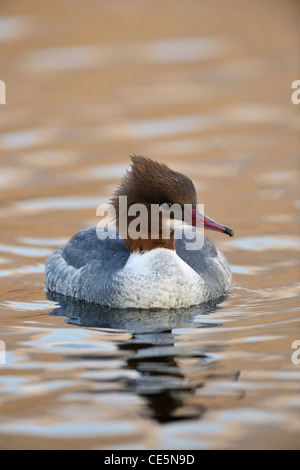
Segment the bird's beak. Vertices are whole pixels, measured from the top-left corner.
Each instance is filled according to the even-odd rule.
[[[191,209],[190,211],[192,220],[191,225],[197,227],[203,227],[206,229],[221,232],[230,236],[230,237],[234,236],[234,231],[230,228],[224,225],[218,223],[207,217],[196,209]]]

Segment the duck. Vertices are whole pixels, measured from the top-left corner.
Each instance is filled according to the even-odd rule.
[[[229,265],[225,257],[212,241],[204,235],[204,230],[216,231],[232,237],[235,233],[228,226],[217,223],[205,215],[199,208],[195,185],[187,175],[171,169],[164,163],[147,157],[135,155],[131,157],[130,167],[115,190],[109,202],[111,223],[88,227],[76,234],[64,245],[55,250],[46,262],[45,273],[46,291],[116,309],[178,309],[202,304],[216,299],[229,293],[232,285],[232,277]]]

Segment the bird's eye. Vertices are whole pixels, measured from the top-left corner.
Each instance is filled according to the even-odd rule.
[[[172,204],[170,202],[166,202],[162,204],[162,207],[166,210],[168,210],[171,206]]]

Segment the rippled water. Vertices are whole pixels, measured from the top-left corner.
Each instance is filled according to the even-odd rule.
[[[0,215],[1,219],[0,246],[0,448],[210,449],[219,448],[300,448],[300,369],[293,343],[300,339],[299,314],[299,208],[299,108],[291,102],[291,82],[299,77],[298,4],[292,1],[265,1],[229,2],[190,1],[188,10],[183,0],[165,1],[140,2],[113,0],[109,2],[48,2],[36,9],[35,2],[14,0],[1,6],[0,27],[0,77],[7,85],[6,105],[0,105]],[[219,303],[175,311],[109,311],[93,306],[47,295],[44,285],[44,265],[49,254],[78,231],[97,222],[96,207],[107,200],[130,162],[128,156],[135,153],[157,158],[192,177],[208,215],[236,230],[234,240],[215,233],[210,236],[230,261],[234,282],[231,295]]]

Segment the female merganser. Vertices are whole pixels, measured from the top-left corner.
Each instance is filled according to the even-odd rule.
[[[106,238],[100,237],[96,227],[90,227],[78,233],[64,246],[56,250],[47,261],[45,276],[48,291],[114,308],[158,308],[175,309],[203,303],[217,298],[227,293],[231,286],[231,273],[225,258],[209,239],[203,236],[201,246],[193,247],[191,240],[195,235],[195,226],[217,231],[233,236],[233,231],[226,226],[216,223],[198,211],[196,191],[193,183],[187,176],[172,170],[162,163],[140,156],[132,156],[131,170],[127,172],[111,200],[112,207],[115,211],[115,220],[118,233],[108,229]],[[130,210],[141,205],[147,209],[146,225],[139,221],[140,229],[133,236],[128,229],[134,218]],[[161,209],[158,225],[154,228],[154,219],[150,216],[153,205]],[[122,197],[126,199],[126,215],[120,213]],[[173,211],[174,206],[181,208],[188,207],[187,211]],[[169,217],[162,216],[169,212]],[[166,235],[166,227],[170,231]]]

